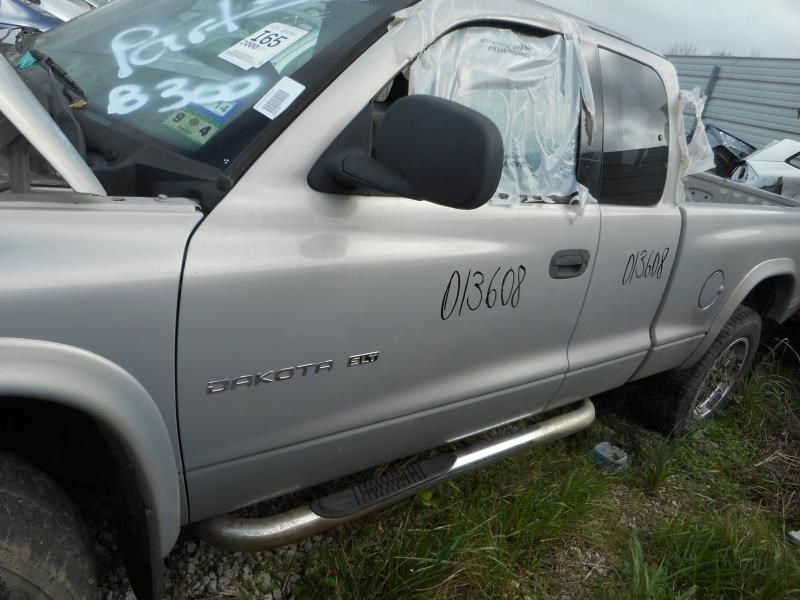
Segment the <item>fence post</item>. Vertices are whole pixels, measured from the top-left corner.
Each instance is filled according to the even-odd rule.
[[[704,117],[709,105],[711,98],[713,92],[715,88],[721,72],[721,66],[715,65],[712,69],[711,73],[707,82],[704,94],[706,98],[706,102],[701,116],[702,119]]]

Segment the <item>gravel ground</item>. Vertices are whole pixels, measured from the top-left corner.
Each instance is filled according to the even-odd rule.
[[[295,587],[318,568],[320,555],[332,542],[331,534],[319,536],[269,552],[251,553],[234,552],[217,548],[186,532],[181,535],[166,561],[165,576],[165,599],[180,600],[236,598],[259,600],[293,598]],[[79,493],[77,498],[95,546],[100,586],[103,600],[135,600],[116,548],[116,538],[109,508],[111,502],[90,494],[81,501]],[[418,456],[403,459],[332,482],[236,511],[241,516],[260,517],[278,513],[296,507],[316,497],[330,493],[403,465],[416,458],[429,458],[434,453],[424,453]],[[499,434],[509,434],[527,425],[529,421],[521,421],[460,441],[457,445],[490,438]]]
[[[328,536],[319,536],[269,552],[251,553],[232,552],[214,547],[188,533],[183,533],[166,560],[165,577],[165,598],[177,600],[227,598],[274,600],[293,598],[298,583],[313,573],[318,566],[320,553],[332,542]],[[94,544],[102,600],[135,600],[117,549],[117,539],[108,505],[94,498],[82,505],[89,534]],[[248,509],[248,513],[268,514],[275,509],[272,504]]]
[[[188,536],[181,539],[166,560],[165,597],[177,599],[222,598],[238,597],[265,600],[276,600],[294,598],[294,589],[304,576],[312,575],[317,565],[321,545],[328,541],[321,538],[314,538],[270,552],[252,553],[230,552],[213,547],[202,541]],[[135,600],[122,565],[100,572],[101,597],[107,600]]]

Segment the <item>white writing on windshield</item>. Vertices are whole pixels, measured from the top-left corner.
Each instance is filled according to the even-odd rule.
[[[218,0],[218,16],[209,18],[196,25],[186,34],[171,33],[162,35],[159,27],[152,25],[137,26],[121,32],[114,37],[111,43],[111,49],[118,65],[118,78],[125,79],[132,75],[136,66],[145,66],[156,62],[168,52],[180,52],[188,46],[202,44],[207,38],[208,34],[224,28],[229,32],[234,32],[240,29],[239,22],[245,18],[263,15],[307,2],[307,0],[292,0],[279,5],[275,5],[275,0],[255,0],[254,7],[234,15],[231,0]]]

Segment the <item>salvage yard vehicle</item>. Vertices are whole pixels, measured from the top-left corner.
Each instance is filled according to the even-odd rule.
[[[744,158],[731,175],[731,180],[768,191],[793,199],[800,200],[800,141],[788,139],[777,140]]]
[[[749,143],[713,125],[707,125],[705,131],[708,140],[713,152],[715,165],[714,174],[724,178],[730,178],[735,169],[741,164],[746,157],[756,151],[756,147]]]
[[[39,6],[20,0],[4,0],[0,5],[0,41],[14,42],[19,31],[23,29],[34,30],[46,30],[61,22],[57,17],[43,10]]]
[[[27,29],[42,31],[47,30],[61,23],[75,18],[92,9],[107,3],[107,0],[4,0],[0,5],[0,41],[8,34],[6,42],[12,42],[11,35],[16,34],[14,30]]]
[[[665,58],[599,28],[528,0],[485,3],[442,0],[359,2],[344,0],[121,0],[10,48],[0,60],[0,142],[7,171],[0,181],[0,316],[0,589],[34,597],[87,598],[97,593],[90,547],[67,491],[75,481],[110,489],[128,575],[139,598],[161,598],[163,562],[184,526],[228,549],[263,550],[316,534],[508,454],[587,428],[595,418],[592,397],[632,381],[653,383],[638,409],[663,432],[683,434],[723,407],[751,366],[764,320],[782,322],[799,307],[800,210],[770,200],[775,196],[706,174],[685,179],[687,156],[675,69]],[[381,464],[422,454],[394,470],[345,482],[291,510],[260,519],[230,514],[238,508],[351,476]],[[769,206],[735,201],[748,193]],[[517,428],[479,436],[515,421]]]

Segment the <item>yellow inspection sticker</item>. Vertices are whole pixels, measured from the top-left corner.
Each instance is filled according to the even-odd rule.
[[[219,124],[200,113],[191,109],[180,109],[167,117],[163,124],[193,141],[194,142],[201,145],[205,144],[219,130]]]

